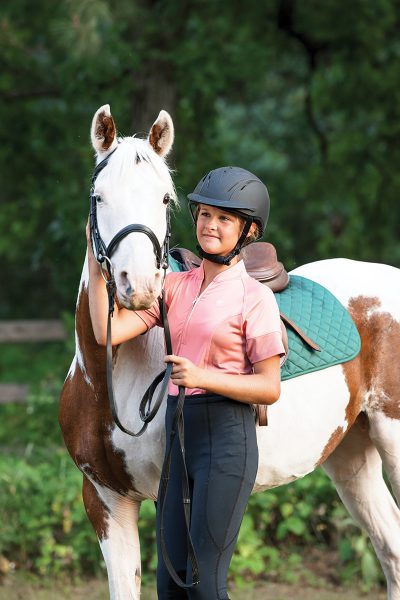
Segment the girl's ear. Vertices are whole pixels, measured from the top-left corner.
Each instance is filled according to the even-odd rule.
[[[246,237],[248,238],[249,237],[257,234],[257,224],[253,221],[251,225],[248,233]]]

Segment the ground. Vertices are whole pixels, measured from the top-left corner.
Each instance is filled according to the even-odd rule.
[[[108,589],[105,580],[93,580],[72,586],[66,585],[46,583],[45,587],[40,587],[37,582],[33,583],[10,575],[0,586],[0,600],[108,600]],[[375,590],[368,593],[363,593],[358,589],[344,588],[320,588],[278,584],[271,583],[244,590],[236,589],[231,591],[231,600],[348,600],[384,600],[386,596],[385,592]],[[143,588],[141,600],[156,600],[157,597],[155,591],[148,588]]]

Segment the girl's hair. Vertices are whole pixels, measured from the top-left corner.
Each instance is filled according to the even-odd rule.
[[[252,243],[256,241],[260,238],[260,228],[257,222],[253,221],[256,225],[255,231],[251,235],[247,236],[245,240],[242,245],[242,249],[243,248]],[[240,220],[242,227],[245,225],[246,221],[242,216],[232,211],[225,211],[230,212],[236,216]],[[198,203],[194,212],[194,219],[197,223],[197,218],[200,210],[200,206]]]

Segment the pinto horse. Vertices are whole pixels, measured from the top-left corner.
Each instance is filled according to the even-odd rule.
[[[365,263],[342,259],[331,259],[305,265],[293,271],[323,285],[331,291],[350,312],[361,336],[361,353],[351,361],[283,382],[280,400],[269,409],[269,427],[258,427],[259,466],[254,493],[299,479],[320,465],[326,471],[352,516],[369,535],[386,576],[389,600],[400,600],[400,511],[382,476],[382,464],[387,474],[394,496],[400,502],[400,379],[398,367],[400,360],[400,270],[386,265]],[[107,568],[111,600],[139,600],[141,573],[138,519],[141,500],[156,499],[164,452],[164,404],[141,437],[131,438],[116,427],[112,418],[107,397],[105,349],[96,343],[91,324],[88,299],[88,267],[86,258],[81,279],[76,311],[76,352],[61,395],[60,422],[66,445],[74,461],[83,474],[83,497],[86,510],[97,535]],[[118,140],[109,105],[105,105],[94,114],[91,130],[91,140],[99,162],[114,152],[95,182],[98,227],[106,246],[119,229],[130,223],[146,224],[162,243],[167,232],[165,197],[176,198],[172,180],[164,159],[172,147],[174,134],[173,124],[169,114],[162,110],[145,140],[130,136]],[[146,387],[163,368],[164,345],[162,329],[156,327],[144,335],[113,348],[113,378],[119,418],[128,429],[140,429],[138,406]],[[162,277],[156,264],[152,243],[145,234],[135,233],[127,236],[119,244],[112,258],[119,305],[133,310],[150,307],[161,291]]]

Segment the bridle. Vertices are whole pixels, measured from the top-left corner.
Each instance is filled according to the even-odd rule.
[[[198,565],[190,533],[191,500],[189,484],[185,461],[183,408],[185,396],[185,388],[179,385],[179,396],[169,443],[169,449],[165,458],[162,471],[158,501],[161,518],[160,542],[165,563],[171,576],[180,587],[191,588],[199,583]],[[111,320],[114,311],[116,288],[111,258],[113,253],[121,240],[131,233],[142,233],[148,236],[153,246],[157,268],[164,270],[163,279],[164,281],[168,267],[169,245],[171,234],[169,195],[165,195],[163,200],[166,205],[166,233],[162,247],[153,231],[144,224],[129,224],[116,233],[107,247],[101,237],[97,220],[97,197],[94,191],[96,179],[117,148],[96,166],[92,176],[90,192],[90,211],[89,216],[90,236],[93,252],[102,269],[102,275],[106,282],[108,297],[108,310],[106,352],[107,360],[107,385],[110,408],[115,423],[121,431],[133,437],[138,437],[142,435],[159,410],[166,391],[173,367],[173,363],[169,362],[165,370],[158,374],[146,391],[140,403],[139,414],[143,424],[139,431],[134,432],[126,428],[119,419],[112,381],[112,349]],[[192,568],[192,583],[187,584],[181,580],[170,560],[164,539],[164,510],[170,474],[172,442],[177,432],[178,435],[184,470],[182,482],[183,506],[187,535],[188,555]],[[164,330],[165,343],[167,354],[173,354],[166,308],[162,292],[159,298],[160,314]],[[153,394],[161,381],[161,386],[156,401],[152,407]]]
[[[127,236],[132,233],[144,233],[152,243],[155,256],[157,269],[163,268],[164,272],[163,278],[164,280],[168,266],[169,244],[171,235],[169,194],[165,194],[163,202],[166,206],[166,235],[161,246],[156,235],[150,228],[142,224],[129,224],[116,233],[107,247],[100,234],[97,219],[97,201],[98,197],[95,193],[95,183],[99,174],[106,166],[115,149],[96,166],[91,179],[89,224],[90,228],[90,237],[95,258],[102,268],[102,275],[106,282],[108,297],[107,343],[106,347],[107,361],[107,384],[110,407],[113,418],[119,429],[130,436],[137,437],[143,434],[148,424],[155,416],[164,397],[172,370],[172,363],[168,363],[167,368],[158,375],[146,391],[140,404],[139,412],[143,425],[138,432],[131,431],[122,424],[118,416],[112,380],[112,354],[111,319],[114,313],[116,286],[111,258],[119,243]],[[172,347],[163,296],[162,293],[159,299],[161,316],[164,321],[164,330],[167,352],[172,355]],[[152,408],[152,397],[157,386],[162,381],[158,396]]]
[[[90,194],[90,231],[93,251],[97,261],[102,265],[105,263],[111,277],[112,273],[111,256],[122,239],[131,233],[140,232],[148,236],[152,243],[156,259],[157,269],[163,268],[165,271],[168,267],[169,242],[171,234],[169,202],[170,198],[169,194],[165,194],[163,202],[166,204],[167,224],[167,228],[165,238],[161,247],[156,234],[148,227],[142,224],[134,224],[128,225],[115,234],[107,247],[101,237],[97,221],[97,196],[94,191],[96,181],[99,174],[107,165],[110,158],[117,148],[104,159],[96,166],[92,176]]]

